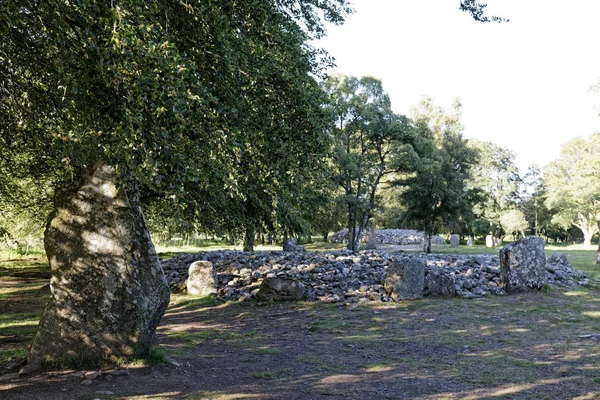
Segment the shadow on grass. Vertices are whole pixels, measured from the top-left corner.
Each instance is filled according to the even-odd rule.
[[[99,380],[91,391],[78,385],[81,380],[66,376],[44,381],[19,381],[9,386],[0,386],[0,397],[25,398],[33,390],[61,395],[60,388],[68,385],[70,397],[81,398],[99,390],[111,390],[117,398],[130,399],[228,399],[257,398],[311,399],[322,397],[352,399],[379,398],[567,398],[584,397],[600,391],[600,369],[597,362],[600,352],[597,341],[585,335],[600,333],[600,315],[597,310],[598,291],[594,289],[564,289],[474,300],[454,299],[429,299],[391,304],[376,302],[349,307],[316,303],[217,303],[213,297],[201,298],[175,295],[158,331],[158,343],[168,358],[175,359],[177,364],[132,369],[132,376],[110,382]]]
[[[48,264],[32,261],[3,262],[0,267],[0,375],[7,372],[7,366],[16,361],[23,360],[27,355],[29,346],[35,335],[40,317],[50,292],[48,283],[50,278],[50,272]]]
[[[158,345],[178,364],[132,369],[132,375],[126,379],[94,383],[94,391],[108,389],[121,399],[265,399],[269,398],[310,399],[324,396],[343,399],[398,398],[573,398],[600,391],[597,341],[582,336],[600,331],[600,318],[595,314],[597,307],[593,301],[600,294],[594,290],[561,291],[553,289],[548,291],[476,300],[452,299],[430,299],[392,304],[375,302],[351,307],[304,302],[294,303],[215,303],[213,298],[194,298],[176,295],[158,331]],[[6,394],[10,398],[28,398],[24,395],[34,389],[60,394],[57,388],[69,384],[69,394],[75,398],[91,392],[69,377],[39,382],[20,381],[9,388],[0,388],[0,396]]]

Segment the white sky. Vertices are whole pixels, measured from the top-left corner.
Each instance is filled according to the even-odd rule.
[[[465,126],[465,137],[492,141],[517,153],[517,164],[523,171],[533,163],[543,166],[558,156],[563,143],[576,136],[588,136],[600,129],[598,110],[600,94],[590,92],[589,87],[600,80],[600,0],[488,0],[488,14],[509,18],[511,22],[499,24],[475,22],[468,14],[458,10],[459,0],[352,0],[356,11],[341,27],[329,26],[327,37],[316,44],[327,50],[336,60],[337,67],[327,72],[358,76],[370,75],[381,79],[392,100],[394,112],[408,115],[410,109],[424,95],[431,95],[437,104],[450,108],[453,98],[459,97],[463,105],[463,122]]]

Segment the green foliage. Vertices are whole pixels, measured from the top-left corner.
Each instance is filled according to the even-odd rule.
[[[542,235],[556,239],[555,230],[556,232],[556,226],[552,224],[552,212],[546,206],[544,200],[546,193],[546,188],[541,170],[536,166],[530,166],[523,178],[524,189],[521,195],[522,202],[520,206],[524,213],[529,225],[528,231],[538,237]]]
[[[168,237],[172,232],[209,231],[232,234],[273,228],[277,222],[289,231],[301,230],[297,217],[292,217],[295,200],[328,147],[324,132],[330,120],[322,107],[326,99],[315,78],[332,61],[308,41],[324,35],[324,21],[340,23],[351,10],[346,0],[304,1],[290,0],[243,2],[225,0],[191,3],[176,1],[121,0],[106,2],[86,0],[77,2],[24,0],[0,3],[0,83],[0,160],[6,160],[20,180],[26,177],[47,182],[49,188],[64,187],[97,161],[133,171],[143,189],[153,225]],[[8,184],[0,178],[0,199]]]
[[[348,248],[357,250],[360,236],[368,224],[375,203],[377,190],[384,176],[408,169],[414,153],[410,144],[413,135],[410,121],[405,117],[393,113],[389,97],[384,91],[381,81],[371,77],[356,78],[340,75],[331,77],[324,82],[323,86],[331,98],[329,110],[335,119],[335,125],[332,131],[332,160],[334,172],[333,180],[342,189],[347,211],[347,225],[349,235]]]
[[[486,3],[482,3],[478,0],[461,0],[460,5],[460,10],[467,12],[472,16],[475,21],[484,22],[495,22],[499,23],[504,22],[508,22],[509,20],[501,17],[495,16],[489,16],[485,14]]]
[[[430,98],[424,98],[413,111],[413,118],[417,126],[418,138],[413,145],[418,156],[415,173],[396,180],[394,184],[405,188],[400,197],[405,207],[403,218],[405,222],[415,224],[426,233],[428,238],[424,248],[427,252],[431,251],[431,235],[435,234],[441,225],[457,233],[461,216],[469,212],[470,205],[466,182],[471,166],[476,161],[476,153],[467,147],[467,143],[462,137],[462,126],[460,122],[460,102],[455,103],[453,113],[448,113],[440,107],[434,105]]]
[[[513,209],[502,212],[500,216],[500,223],[503,229],[507,233],[512,234],[515,239],[517,234],[521,234],[521,236],[525,236],[525,232],[529,225],[525,217],[525,215],[521,210]]]
[[[484,235],[491,231],[497,237],[503,237],[502,225],[500,223],[500,215],[516,206],[519,200],[518,191],[521,180],[515,162],[515,154],[509,150],[500,147],[491,142],[483,142],[475,140],[469,140],[469,147],[479,153],[479,160],[472,168],[472,172],[468,182],[468,188],[473,194],[473,217],[468,226],[474,235]]]
[[[596,133],[587,139],[575,138],[564,145],[559,158],[548,165],[545,171],[544,178],[547,190],[546,199],[546,206],[556,212],[552,220],[563,227],[576,226],[583,232],[585,245],[589,246],[593,235],[598,232],[600,217],[600,134]]]

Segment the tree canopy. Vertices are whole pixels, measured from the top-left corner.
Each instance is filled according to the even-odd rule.
[[[88,1],[71,2],[5,1],[0,6],[0,75],[4,87],[0,94],[1,157],[10,160],[16,173],[66,182],[78,174],[78,170],[99,161],[133,170],[141,183],[176,199],[188,197],[187,185],[192,182],[201,190],[210,188],[214,177],[227,190],[238,192],[245,158],[266,166],[279,161],[292,171],[291,159],[300,165],[314,153],[307,147],[320,144],[322,135],[319,130],[322,96],[314,78],[328,62],[320,51],[307,44],[309,39],[323,35],[321,12],[325,20],[339,23],[350,10],[345,0],[311,1],[262,1],[247,3],[227,1],[188,4],[175,1],[156,2],[136,0],[106,2]]]
[[[597,133],[586,139],[582,138],[576,138],[565,144],[558,159],[549,164],[545,171],[544,178],[547,189],[546,205],[557,213],[553,216],[553,222],[567,228],[572,225],[577,226],[584,233],[584,244],[589,246],[593,235],[598,232],[600,225],[600,134]]]
[[[468,148],[466,140],[462,136],[463,129],[460,119],[461,104],[458,100],[454,103],[452,112],[448,112],[441,107],[434,104],[431,98],[425,96],[412,111],[412,118],[415,122],[418,138],[415,144],[415,150],[418,155],[414,173],[397,179],[394,184],[406,188],[401,193],[401,199],[406,208],[403,217],[405,223],[416,223],[426,233],[425,252],[431,252],[431,236],[436,233],[439,226],[445,226],[449,231],[458,232],[460,217],[469,212],[470,205],[466,182],[469,176],[471,166],[476,160],[477,153]]]
[[[348,248],[354,250],[358,249],[359,238],[367,226],[376,198],[377,190],[384,176],[409,168],[407,162],[413,152],[410,142],[412,135],[412,126],[406,117],[395,114],[391,109],[391,103],[383,88],[381,81],[371,77],[355,78],[357,77],[333,76],[324,82],[324,88],[331,97],[329,109],[335,118],[335,125],[332,130],[332,160],[335,171],[334,180],[343,190],[347,210]]]

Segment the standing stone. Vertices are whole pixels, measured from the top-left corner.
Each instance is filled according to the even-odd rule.
[[[467,245],[468,247],[472,247],[474,246],[474,242],[472,237],[469,237],[468,242],[467,240]]]
[[[459,242],[460,238],[458,234],[452,234],[450,237],[450,241],[451,247],[457,247],[459,246]]]
[[[544,240],[539,237],[526,237],[510,244],[501,249],[499,253],[500,263],[500,287],[507,292],[520,292],[529,289],[542,289],[547,282],[546,269],[546,258],[544,252]]]
[[[424,289],[424,285],[425,261],[419,258],[403,258],[393,261],[388,267],[384,281],[384,287],[388,295],[402,300],[409,299],[418,299],[423,297]]]
[[[259,300],[267,301],[290,300],[301,300],[304,296],[305,289],[303,284],[298,280],[286,277],[274,277],[264,279],[257,294]]]
[[[489,233],[486,237],[486,247],[490,248],[495,246],[495,242],[494,237],[490,234]]]
[[[376,250],[377,248],[377,237],[376,230],[374,229],[368,229],[366,233],[366,249],[369,250]]]
[[[291,238],[293,239],[288,239],[284,240],[283,247],[283,251],[286,252],[293,252],[297,251],[297,242],[295,238]]]
[[[497,247],[502,246],[503,242],[502,244],[502,239],[498,238],[494,238],[494,246]]]
[[[156,328],[169,303],[170,293],[161,265],[148,231],[140,205],[139,191],[132,176],[120,178],[114,167],[96,164],[77,185],[57,195],[54,210],[45,231],[44,243],[51,269],[51,298],[42,316],[28,359],[29,364],[36,365],[47,359],[58,359],[96,362],[108,358],[127,358],[150,354]]]
[[[214,266],[211,262],[205,261],[196,261],[190,265],[188,272],[187,289],[187,294],[198,296],[206,296],[216,292],[215,279],[216,281],[216,271]]]

